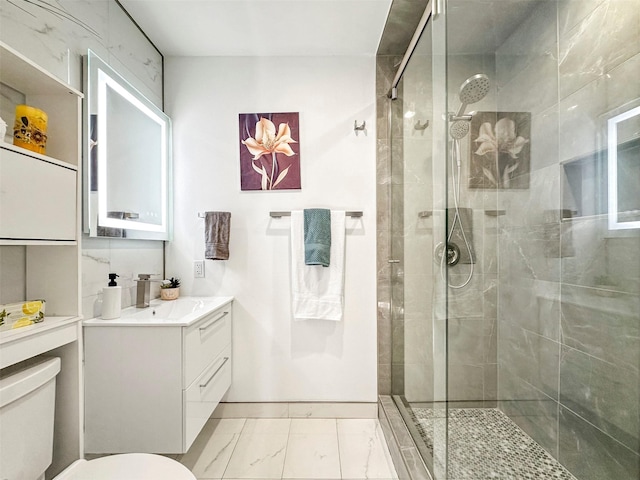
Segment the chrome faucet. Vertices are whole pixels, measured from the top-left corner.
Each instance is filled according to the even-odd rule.
[[[136,280],[137,284],[136,307],[139,308],[145,308],[149,307],[150,295],[150,286],[151,282],[162,282],[162,280],[154,280],[150,278],[152,274],[139,274]]]

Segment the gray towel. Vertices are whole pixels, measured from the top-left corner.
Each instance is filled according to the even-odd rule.
[[[205,212],[205,259],[218,260],[228,260],[229,254],[230,220],[231,216],[231,212]]]
[[[304,209],[304,233],[305,265],[321,265],[328,268],[330,264],[331,231],[331,212],[327,209]]]

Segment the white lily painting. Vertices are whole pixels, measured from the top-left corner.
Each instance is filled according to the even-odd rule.
[[[527,112],[477,112],[474,116],[471,123],[471,158],[469,176],[469,188],[498,189],[529,189],[531,115]]]
[[[299,113],[263,113],[261,114],[239,114],[240,143],[241,190],[269,190],[300,189],[300,156],[299,133]]]

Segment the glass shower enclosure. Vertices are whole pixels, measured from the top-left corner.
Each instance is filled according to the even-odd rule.
[[[391,392],[426,466],[435,479],[640,479],[640,80],[640,5],[637,0],[443,0],[427,22],[391,99],[391,232],[393,337]]]

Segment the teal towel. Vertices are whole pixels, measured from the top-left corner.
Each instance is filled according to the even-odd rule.
[[[330,264],[331,231],[331,214],[329,209],[304,209],[304,239],[305,261],[305,265],[321,265],[328,268]]]

